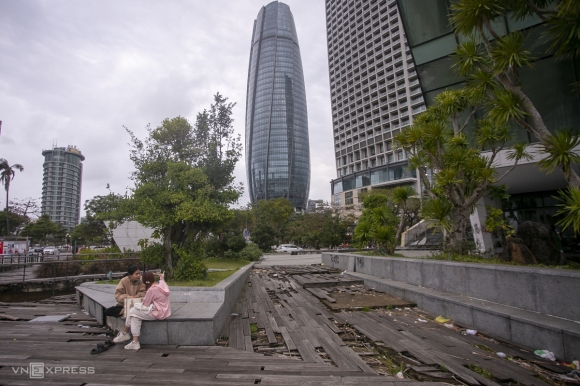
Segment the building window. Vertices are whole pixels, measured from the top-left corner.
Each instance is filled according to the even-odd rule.
[[[394,157],[393,153],[391,153],[387,155],[387,159],[388,163],[393,163],[394,161]]]
[[[376,159],[372,158],[374,159],[371,159],[371,167],[373,167],[377,166],[376,163]]]
[[[398,161],[402,161],[404,159],[404,155],[403,150],[399,150],[397,153],[397,159]]]
[[[352,205],[353,203],[353,192],[351,191],[345,193],[345,205]]]
[[[372,156],[376,155],[375,154],[375,147],[373,146],[369,148],[370,154]]]
[[[386,144],[386,150],[388,151],[392,150],[392,141],[387,141]]]
[[[335,206],[340,206],[340,194],[335,194],[333,198],[334,198],[334,201],[333,202]]]
[[[377,149],[378,153],[383,153],[384,149],[383,143],[382,142],[377,145]]]

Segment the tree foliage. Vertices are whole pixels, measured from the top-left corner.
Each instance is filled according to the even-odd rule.
[[[488,117],[474,119],[473,111],[481,103],[481,99],[471,89],[447,90],[436,96],[434,102],[425,112],[416,118],[414,124],[396,136],[396,145],[408,153],[410,166],[418,169],[427,195],[431,201],[424,202],[423,217],[447,230],[446,245],[454,251],[463,254],[465,233],[469,224],[469,217],[477,201],[485,195],[491,184],[498,182],[513,170],[521,159],[531,159],[530,155],[525,151],[526,147],[523,143],[512,145],[507,152],[507,158],[514,160],[514,165],[500,176],[496,175],[495,162],[499,153],[506,148],[513,138],[513,134],[506,122]],[[475,129],[473,138],[469,138],[463,130],[473,118]],[[433,170],[435,175],[432,180],[428,178],[427,170]],[[496,107],[489,105],[485,107],[489,113]]]
[[[408,227],[413,225],[419,218],[408,215],[419,208],[419,201],[413,188],[409,186],[402,186],[391,189],[374,189],[363,195],[363,211],[354,230],[354,237],[359,247],[371,245],[384,254],[391,255],[393,254],[403,231]]]
[[[26,225],[20,235],[23,236],[28,236],[32,238],[34,242],[45,244],[47,240],[51,237],[54,239],[62,239],[66,236],[67,230],[60,224],[51,221],[48,214],[43,214],[36,221],[30,222]]]
[[[6,159],[0,158],[0,181],[4,186],[6,193],[6,212],[9,213],[9,191],[11,182],[14,178],[17,170],[21,172],[24,170],[23,165],[17,164],[10,165]],[[6,223],[6,231],[9,232],[11,231],[10,225],[9,223],[10,215],[5,215]],[[6,234],[8,237],[9,233]]]
[[[180,117],[163,120],[160,126],[154,129],[147,127],[148,135],[143,141],[127,128],[131,139],[130,157],[135,167],[131,177],[135,184],[130,194],[124,196],[112,193],[94,198],[86,203],[87,213],[94,214],[95,219],[119,222],[131,219],[154,229],[154,237],[161,239],[164,253],[164,265],[168,279],[173,276],[174,269],[179,278],[186,278],[203,271],[201,261],[205,254],[201,244],[208,236],[219,231],[233,216],[229,206],[238,200],[243,187],[234,185],[233,171],[241,153],[241,139],[234,134],[231,116],[234,103],[230,103],[218,93],[214,97],[214,101],[209,110],[205,110],[197,115],[195,125],[191,125],[186,118]]]

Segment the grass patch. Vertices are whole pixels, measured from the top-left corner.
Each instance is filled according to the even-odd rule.
[[[198,279],[190,281],[178,281],[173,279],[167,280],[167,285],[172,286],[199,287],[211,287],[225,279],[234,273],[240,268],[249,264],[251,262],[244,260],[216,258],[209,258],[204,261],[208,269],[228,269],[228,271],[218,272],[208,272],[206,279]],[[119,283],[120,279],[106,281],[104,280],[96,281],[95,284],[109,284],[116,285]]]
[[[246,260],[231,259],[219,258],[209,258],[204,260],[204,262],[209,269],[227,269],[236,270],[240,268],[249,264],[250,262]]]
[[[475,344],[474,346],[484,351],[492,353],[495,353],[495,351],[488,347],[482,344]]]
[[[179,281],[171,279],[166,282],[170,286],[197,287],[210,287],[215,285],[225,279],[237,271],[233,269],[228,271],[214,272],[209,272],[206,279],[198,279],[190,281]],[[94,282],[97,284],[107,284],[118,285],[120,280],[110,280],[108,281],[102,280]]]
[[[251,324],[250,325],[250,330],[252,335],[254,335],[258,333],[258,328],[257,324],[253,323]]]
[[[425,250],[425,255],[418,257],[409,257],[399,253],[395,253],[391,256],[385,256],[373,251],[367,251],[353,252],[356,254],[367,256],[372,256],[388,258],[391,257],[414,258],[448,261],[490,264],[532,267],[545,268],[565,269],[570,270],[580,270],[580,263],[569,260],[566,265],[556,265],[534,264],[530,264],[528,265],[515,262],[509,262],[503,261],[497,258],[488,258],[472,255],[462,255],[452,254],[436,253],[433,251]]]
[[[214,272],[209,272],[206,279],[199,279],[188,281],[167,280],[167,284],[170,286],[196,287],[211,287],[215,285],[228,277],[234,273],[235,273],[235,270],[228,270],[230,271]]]
[[[363,307],[362,310],[364,312],[370,312],[371,310],[371,308],[367,306],[368,307]]]
[[[464,365],[469,369],[477,373],[490,380],[495,380],[495,379],[491,373],[487,370],[477,365],[471,364],[467,364],[469,365]]]

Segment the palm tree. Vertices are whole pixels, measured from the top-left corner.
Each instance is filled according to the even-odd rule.
[[[10,165],[6,159],[0,158],[0,183],[4,183],[4,185],[6,192],[6,220],[7,224],[6,232],[6,236],[10,235],[9,228],[9,192],[10,182],[14,179],[16,170],[22,172],[24,169],[22,165],[18,164]]]
[[[399,213],[400,219],[398,228],[396,234],[395,238],[396,242],[399,240],[402,234],[405,227],[405,223],[409,201],[416,195],[416,193],[412,186],[405,185],[407,186],[396,187],[393,191],[392,199],[393,203],[397,205],[399,209]]]

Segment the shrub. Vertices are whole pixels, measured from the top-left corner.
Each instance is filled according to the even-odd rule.
[[[239,259],[240,257],[240,253],[235,252],[232,250],[228,250],[224,252],[224,258],[229,259]]]
[[[248,244],[247,244],[245,248],[239,253],[239,258],[250,261],[255,261],[259,260],[262,255],[262,251],[261,250],[256,244],[252,243]]]
[[[187,281],[203,278],[203,279],[207,278],[207,267],[203,261],[203,254],[196,254],[194,249],[187,251],[184,249],[176,248],[176,252],[179,257],[179,260],[174,271],[174,276],[176,280]]]
[[[162,244],[154,243],[142,249],[141,254],[141,262],[148,266],[154,266],[158,268],[165,269],[165,250]]]

